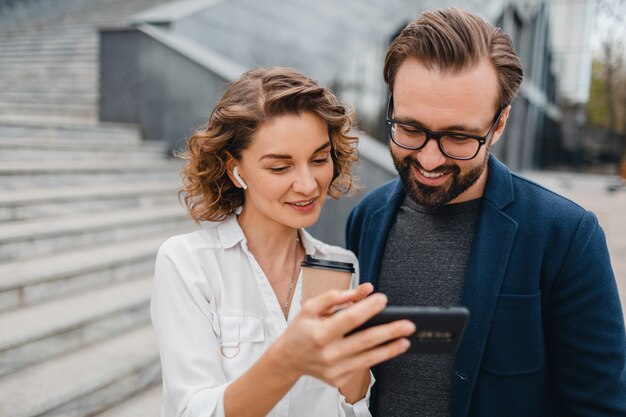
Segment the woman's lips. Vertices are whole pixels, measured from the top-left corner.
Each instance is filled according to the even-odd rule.
[[[287,203],[290,207],[298,212],[303,213],[307,213],[312,211],[315,207],[317,202],[317,198],[314,198],[309,200],[305,200],[293,203]]]

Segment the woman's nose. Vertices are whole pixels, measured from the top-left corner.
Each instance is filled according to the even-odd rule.
[[[296,177],[293,184],[293,190],[299,193],[307,195],[314,193],[317,187],[317,182],[313,174],[310,169],[299,170],[296,174]]]

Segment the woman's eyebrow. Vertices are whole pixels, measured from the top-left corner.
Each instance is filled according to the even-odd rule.
[[[259,158],[259,162],[260,161],[264,159],[292,159],[291,155],[285,154],[265,154]],[[314,150],[313,154],[317,153],[331,146],[331,142],[329,141]]]

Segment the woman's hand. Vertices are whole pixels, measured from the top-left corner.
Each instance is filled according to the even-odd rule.
[[[362,371],[405,352],[409,346],[408,340],[403,338],[415,332],[415,326],[410,321],[402,320],[387,324],[373,327],[346,337],[345,335],[378,313],[386,306],[387,297],[380,293],[367,297],[372,291],[371,284],[363,284],[357,288],[345,291],[333,290],[307,301],[286,331],[270,349],[281,358],[278,362],[286,376],[297,378],[302,375],[310,375],[322,380],[335,387],[339,387],[349,382],[355,371]],[[336,310],[341,307],[341,311]]]

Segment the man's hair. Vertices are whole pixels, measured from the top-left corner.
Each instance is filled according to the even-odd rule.
[[[389,47],[384,64],[384,80],[393,92],[395,78],[400,65],[408,58],[414,58],[427,68],[447,72],[458,72],[477,64],[487,57],[498,73],[499,92],[498,107],[503,108],[513,102],[523,78],[522,67],[509,36],[499,29],[486,22],[478,16],[455,8],[447,8],[439,10],[422,12],[417,18],[405,27]]]
[[[326,123],[331,144],[331,156],[333,163],[333,175],[328,194],[332,198],[337,198],[351,189],[353,180],[351,170],[357,158],[356,137],[352,133],[352,120],[349,112],[329,89],[321,86],[314,80],[294,70],[287,68],[259,68],[247,72],[237,81],[231,84],[215,106],[206,127],[194,133],[189,139],[187,149],[179,155],[187,161],[182,170],[184,200],[192,218],[197,221],[218,221],[233,213],[243,204],[244,194],[242,190],[234,186],[227,175],[226,164],[230,156],[239,161],[243,152],[250,144],[254,135],[264,123],[277,117],[311,112],[319,117]],[[297,138],[299,132],[293,132]]]

